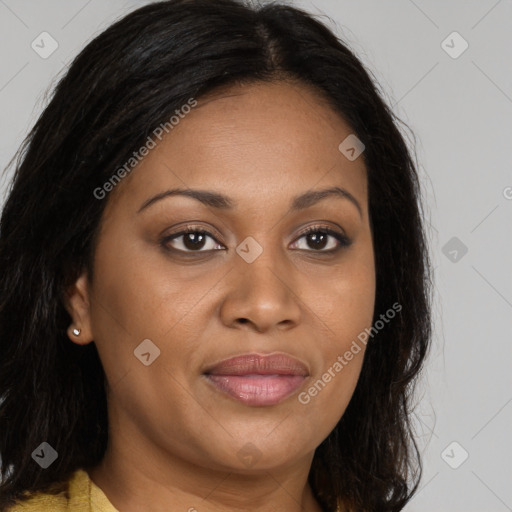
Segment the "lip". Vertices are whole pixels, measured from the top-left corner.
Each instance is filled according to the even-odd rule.
[[[283,354],[264,355],[252,353],[224,360],[207,369],[204,374],[207,380],[219,391],[231,397],[248,405],[259,406],[274,405],[284,400],[294,393],[303,383],[309,375],[308,367],[300,361],[290,356]]]
[[[251,374],[264,375],[296,375],[307,376],[309,372],[305,364],[297,359],[285,354],[277,353],[267,355],[254,353],[250,353],[224,360],[206,369],[204,373],[212,375],[247,375]]]

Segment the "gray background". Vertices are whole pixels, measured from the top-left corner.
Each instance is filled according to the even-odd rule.
[[[403,0],[385,1],[302,0],[290,3],[317,14],[348,42],[377,78],[389,103],[418,137],[416,146],[427,207],[427,218],[435,276],[435,335],[433,348],[419,389],[417,413],[414,418],[425,466],[420,490],[406,511],[512,511],[512,421],[512,393],[510,365],[512,361],[512,287],[511,270],[512,162],[512,0],[450,1]],[[82,47],[117,18],[148,2],[84,0],[0,0],[0,105],[1,111],[0,166],[4,169],[45,104],[45,93]],[[60,46],[51,56],[44,60],[30,46],[43,30],[51,34]],[[451,34],[456,30],[469,46],[461,55],[463,40]],[[5,177],[0,184],[0,205],[6,189]]]

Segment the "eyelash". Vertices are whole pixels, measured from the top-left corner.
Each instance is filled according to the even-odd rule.
[[[331,255],[336,253],[342,249],[348,247],[352,242],[344,235],[326,226],[310,226],[299,235],[296,241],[312,233],[318,233],[331,236],[338,241],[338,245],[336,248],[328,250],[305,250],[308,252]],[[160,244],[165,250],[184,254],[207,253],[211,251],[215,251],[220,249],[194,251],[171,248],[167,245],[170,241],[178,238],[184,235],[194,233],[208,236],[219,243],[213,234],[206,230],[197,228],[199,226],[187,226],[179,232],[166,236],[160,240]]]

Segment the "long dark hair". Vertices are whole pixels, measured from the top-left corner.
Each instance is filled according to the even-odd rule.
[[[257,7],[233,0],[171,0],[146,5],[116,22],[86,46],[57,85],[49,103],[19,150],[14,176],[0,221],[0,446],[1,463],[0,506],[1,510],[35,491],[55,492],[77,469],[95,467],[103,458],[108,438],[105,375],[94,343],[83,346],[70,342],[65,332],[72,320],[64,306],[64,292],[85,268],[91,273],[96,239],[106,200],[98,200],[92,191],[103,185],[160,124],[165,123],[187,101],[223,85],[292,79],[311,86],[342,116],[365,146],[364,156],[368,177],[370,218],[375,250],[377,283],[374,322],[396,302],[403,306],[399,315],[369,341],[359,381],[351,401],[337,426],[316,450],[309,477],[316,498],[329,511],[339,504],[349,511],[399,511],[405,506],[418,486],[422,468],[410,421],[412,391],[429,346],[431,334],[431,277],[416,164],[402,134],[398,120],[382,98],[374,80],[355,55],[325,25],[300,9],[272,3]],[[44,470],[30,456],[44,440],[57,449],[59,458]]]

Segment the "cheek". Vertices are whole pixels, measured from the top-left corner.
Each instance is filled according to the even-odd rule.
[[[123,235],[120,228],[109,238],[105,237],[96,252],[94,284],[91,299],[91,320],[93,336],[109,381],[114,384],[129,372],[138,371],[144,367],[136,356],[139,345],[148,339],[160,350],[159,363],[164,362],[168,369],[189,368],[194,355],[202,326],[198,322],[198,315],[214,314],[212,308],[205,311],[209,303],[204,293],[214,287],[219,278],[218,273],[207,269],[201,270],[199,266],[178,266],[166,258],[158,251],[139,243],[123,245],[123,240],[129,239],[129,234]]]
[[[201,310],[201,298],[214,281],[208,287],[201,278],[191,283],[187,273],[181,272],[174,266],[162,263],[163,258],[156,259],[133,251],[129,254],[127,250],[117,255],[106,250],[98,249],[93,300],[91,302],[91,317],[94,338],[111,392],[109,403],[114,418],[130,416],[141,427],[150,425],[154,419],[155,411],[159,411],[159,425],[164,429],[175,423],[176,432],[181,428],[180,435],[184,435],[183,421],[177,421],[171,412],[188,410],[200,415],[200,406],[191,407],[189,395],[182,390],[187,386],[188,370],[197,366],[197,353],[201,327],[197,322],[197,312]],[[157,434],[152,432],[150,438]]]
[[[318,350],[322,353],[308,386],[297,396],[298,400],[309,412],[309,418],[317,418],[321,420],[317,426],[322,438],[329,433],[343,415],[356,387],[362,366],[366,347],[364,336],[365,330],[371,328],[374,306],[374,295],[373,280],[370,276],[367,281],[359,280],[353,285],[346,281],[331,289],[328,297],[324,296],[323,305],[319,301],[316,310],[319,327],[324,334],[318,338]]]
[[[170,329],[175,321],[186,314],[191,307],[186,280],[186,275],[174,266],[169,264],[154,247],[147,248],[139,241],[123,244],[123,240],[130,240],[134,235],[128,231],[124,236],[120,227],[118,232],[98,246],[95,263],[94,299],[96,303],[95,314],[97,332],[109,337],[120,329],[133,340],[149,337]],[[108,329],[103,327],[108,324]]]
[[[375,275],[373,253],[370,249],[371,245],[367,245],[364,250],[354,252],[330,279],[317,280],[315,285],[310,285],[308,295],[308,303],[316,319],[316,323],[322,334],[318,338],[318,349],[321,354],[318,365],[309,385],[298,397],[299,403],[310,409],[310,413],[323,418],[326,433],[335,425],[344,412],[351,398],[359,377],[366,349],[367,331],[371,328],[374,311],[375,293]]]
[[[304,284],[305,290],[304,297],[307,297],[307,303],[317,319],[322,332],[324,354],[331,357],[339,352],[347,350],[351,343],[365,328],[369,328],[373,319],[375,300],[376,284],[373,251],[370,237],[366,237],[355,247],[348,250],[339,264],[332,268],[328,268],[317,271],[314,275],[309,274]]]

